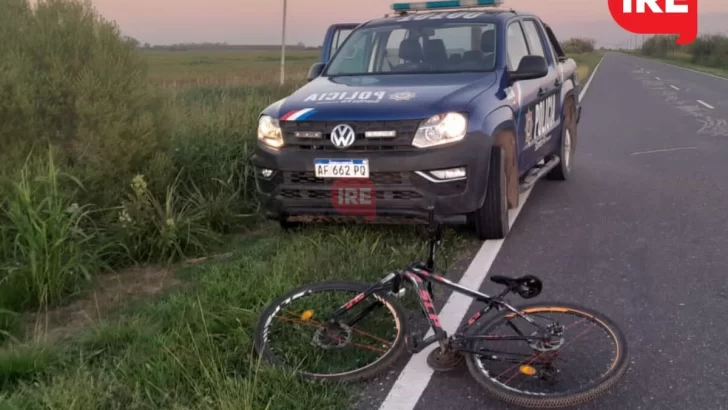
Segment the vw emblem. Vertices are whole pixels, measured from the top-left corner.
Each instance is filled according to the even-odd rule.
[[[350,125],[342,124],[335,127],[332,131],[331,136],[331,140],[334,145],[338,148],[342,149],[346,148],[350,146],[354,143],[355,139],[355,134],[354,130]]]

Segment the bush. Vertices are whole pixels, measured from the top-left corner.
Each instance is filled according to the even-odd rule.
[[[571,38],[561,44],[561,47],[566,54],[576,54],[594,52],[596,43],[595,40],[587,38]]]
[[[159,152],[164,152],[169,135],[168,122],[163,113],[161,101],[147,83],[145,62],[135,51],[134,42],[123,38],[115,25],[102,19],[87,0],[39,0],[33,9],[26,0],[5,0],[10,2],[0,14],[0,85],[4,99],[0,99],[0,145],[11,148],[0,153],[0,163],[5,170],[13,169],[35,145],[49,141],[57,148],[64,165],[69,165],[87,188],[85,200],[105,207],[117,203],[121,194],[117,188],[142,169],[159,160]]]
[[[120,211],[116,228],[128,250],[130,258],[136,262],[148,262],[154,260],[160,260],[170,263],[185,257],[190,252],[198,252],[204,250],[217,239],[210,226],[207,211],[204,207],[205,203],[191,199],[180,192],[178,182],[174,181],[168,188],[161,202],[149,189],[143,175],[138,175],[132,181],[131,190]]]
[[[656,35],[645,40],[640,50],[643,55],[659,57],[663,57],[668,55],[671,52],[677,51],[679,47],[675,42],[678,36],[676,35]]]
[[[728,37],[721,35],[699,35],[693,43],[686,45],[679,45],[675,43],[677,39],[678,35],[657,35],[647,39],[639,51],[643,55],[657,57],[664,57],[683,56],[688,57],[691,63],[710,67],[723,68],[728,67]]]

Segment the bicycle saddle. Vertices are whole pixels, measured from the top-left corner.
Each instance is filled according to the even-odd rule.
[[[517,293],[524,299],[532,298],[538,296],[541,292],[543,286],[542,281],[535,276],[531,275],[526,275],[521,277],[515,278],[499,275],[489,277],[492,282],[506,286],[511,292]]]

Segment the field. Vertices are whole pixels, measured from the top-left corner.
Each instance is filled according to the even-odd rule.
[[[34,17],[22,11],[0,16],[0,34],[29,53],[16,53],[14,48],[0,46],[0,88],[9,91],[0,105],[0,113],[14,119],[0,124],[0,139],[7,148],[0,156],[0,409],[342,409],[351,392],[345,387],[303,382],[277,370],[259,366],[252,352],[252,330],[262,307],[275,296],[302,283],[330,279],[370,280],[425,254],[421,237],[414,227],[314,227],[289,234],[258,218],[248,159],[255,140],[256,116],[266,105],[283,97],[303,83],[308,68],[318,57],[317,51],[295,51],[288,56],[287,85],[280,87],[277,51],[141,51],[122,41],[115,28],[87,15],[76,2],[47,2]],[[443,254],[457,260],[471,239],[448,230]],[[583,81],[600,56],[575,54]],[[37,50],[50,50],[42,64],[30,58]],[[66,32],[60,16],[75,23],[74,33]],[[31,101],[45,100],[42,110]],[[40,24],[49,30],[30,30]]]
[[[640,49],[630,52],[636,55],[656,59],[671,64],[728,78],[728,36],[717,34],[699,35],[694,42],[684,45],[675,44],[677,37],[673,35],[656,35],[646,40]]]
[[[149,76],[152,83],[166,87],[176,87],[192,85],[198,86],[205,85],[230,86],[260,84],[264,85],[278,84],[280,80],[280,51],[275,49],[266,51],[190,51],[186,52],[144,51],[142,53],[149,63]],[[305,77],[312,63],[318,60],[321,51],[298,50],[294,51],[289,50],[286,54],[286,83],[300,83]]]

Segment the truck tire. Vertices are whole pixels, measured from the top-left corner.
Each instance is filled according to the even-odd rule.
[[[506,237],[510,228],[508,213],[507,182],[505,167],[505,162],[506,154],[504,148],[497,146],[492,147],[490,160],[485,201],[481,207],[468,216],[469,221],[474,226],[477,237],[482,240],[497,239],[502,239]]]
[[[558,155],[561,160],[558,165],[547,174],[547,179],[552,180],[568,180],[571,174],[574,154],[575,153],[577,132],[576,109],[573,98],[568,98],[566,101],[564,121],[559,147],[559,151],[553,155]]]

